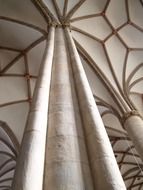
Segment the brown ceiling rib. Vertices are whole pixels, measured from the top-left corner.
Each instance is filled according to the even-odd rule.
[[[5,122],[1,121],[0,122],[0,130],[1,130],[3,130],[3,133],[5,133],[5,138],[2,137],[2,132],[2,131],[1,131],[0,135],[0,141],[1,147],[3,146],[8,148],[6,149],[9,149],[9,153],[8,150],[5,151],[4,150],[0,151],[0,156],[1,156],[5,157],[5,161],[1,163],[0,164],[0,190],[4,186],[6,185],[2,185],[6,182],[10,182],[12,181],[12,177],[8,177],[7,179],[6,174],[7,174],[15,169],[16,161],[19,149],[19,143],[18,143],[16,138],[13,133],[10,129],[8,125]],[[10,186],[8,184],[7,189],[9,188],[10,190]]]
[[[58,6],[57,1],[55,0],[53,0],[53,4],[55,8],[59,21],[62,23],[62,14],[59,7]]]
[[[70,23],[77,21],[91,18],[96,17],[102,16],[101,15],[101,13],[97,13],[99,14],[92,14],[84,16],[74,18],[70,19]]]
[[[14,73],[9,73],[7,74],[6,72],[5,74],[1,74],[0,77],[27,77],[27,75],[23,74],[18,74],[16,73],[12,74]],[[30,74],[29,77],[35,79],[37,79],[37,76],[33,75]]]
[[[123,82],[123,91],[121,88],[117,79],[116,74],[115,74],[113,69],[112,66],[110,59],[106,50],[105,43],[112,35],[116,35],[116,36],[127,50],[127,54],[126,54],[124,67],[126,70],[126,67],[125,67],[128,57],[128,53],[131,51],[138,51],[143,49],[141,48],[132,48],[128,47],[128,46],[119,34],[118,32],[124,27],[128,25],[130,25],[134,26],[142,32],[143,31],[141,27],[139,27],[135,24],[131,22],[129,12],[129,8],[128,1],[126,0],[126,8],[127,16],[128,18],[126,22],[116,29],[113,26],[107,17],[105,12],[104,11],[98,15],[102,15],[111,28],[113,32],[103,41],[102,42],[100,41],[103,45],[103,46],[107,60],[113,76],[118,88],[120,92],[127,104],[131,109],[136,109],[136,108],[133,103],[130,99],[129,96],[125,82]],[[71,29],[78,32],[82,33],[82,34],[87,36],[95,40],[99,40],[98,39],[91,35],[75,27],[71,26]],[[139,82],[141,79],[139,80],[137,80],[135,84]],[[106,9],[108,8],[109,4],[109,2],[106,7]],[[125,69],[124,72],[125,74]],[[81,18],[82,20],[82,17]]]
[[[111,83],[108,80],[104,74],[101,70],[97,65],[95,62],[89,55],[81,45],[76,41],[76,45],[78,50],[82,56],[90,66],[93,70],[100,78],[103,83],[108,90],[111,95],[117,104],[122,113],[125,113],[124,107],[125,108],[127,107],[123,106],[124,105],[124,101],[123,103],[121,98],[120,100],[120,97],[113,87]]]
[[[140,0],[142,7],[143,5],[143,0]]]
[[[101,40],[94,36],[76,27],[72,26],[70,26],[71,30],[76,31],[89,37],[94,40],[98,42],[103,42]]]
[[[20,59],[20,58],[24,56],[24,54],[31,50],[33,48],[46,39],[46,36],[43,36],[41,37],[37,40],[31,43],[26,49],[20,51],[22,52],[17,56],[6,66],[5,67],[5,68],[0,71],[0,75],[4,73],[14,64],[16,64],[14,63]]]
[[[22,100],[14,101],[1,104],[0,103],[0,108],[11,105],[16,104],[28,102],[29,99],[24,99]]]
[[[3,20],[15,23],[25,26],[32,28],[33,28],[33,29],[38,31],[44,35],[48,34],[47,33],[46,31],[39,27],[32,24],[30,24],[26,22],[21,21],[16,19],[11,18],[2,16],[0,16],[0,20]]]
[[[67,22],[69,21],[72,16],[80,7],[86,0],[79,0],[79,1],[69,12],[66,16],[66,18],[65,18]]]
[[[67,12],[68,0],[65,0],[63,12],[63,16],[65,17]]]
[[[122,119],[121,114],[116,110],[118,109],[116,109],[111,105],[109,103],[105,102],[106,101],[96,95],[93,94],[93,95],[98,106],[102,106],[108,108],[108,110],[107,111],[109,112],[104,111],[104,112],[101,113],[101,117],[103,117],[105,114],[110,113],[114,114],[119,120],[121,122]]]
[[[56,21],[55,17],[53,15],[47,7],[48,6],[44,6],[46,5],[40,0],[31,0],[32,3],[33,1],[33,3],[39,11],[44,18],[48,25],[49,22],[51,22],[51,20],[55,20]]]
[[[0,49],[5,50],[13,51],[17,52],[21,52],[21,50],[14,48],[10,47],[0,46]]]

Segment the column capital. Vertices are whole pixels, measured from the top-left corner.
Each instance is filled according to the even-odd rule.
[[[49,22],[48,26],[50,26],[57,27],[58,23],[54,21],[50,22]]]
[[[60,23],[53,21],[51,22],[49,22],[48,26],[59,27],[65,28],[66,27],[70,27],[70,23],[68,22],[64,22]]]
[[[63,28],[68,27],[70,27],[70,23],[68,22],[63,22],[62,24]]]
[[[124,127],[124,125],[127,119],[133,116],[137,116],[141,118],[142,120],[143,118],[137,110],[132,110],[130,111],[125,113],[122,117],[123,129]]]

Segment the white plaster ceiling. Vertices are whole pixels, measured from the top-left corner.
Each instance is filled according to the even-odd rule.
[[[6,190],[10,189],[13,173],[15,166],[15,158],[17,157],[18,145],[21,141],[28,112],[31,101],[34,88],[39,69],[45,47],[45,40],[48,34],[47,29],[48,24],[46,20],[50,16],[59,23],[63,20],[70,23],[71,33],[75,41],[93,93],[111,141],[119,166],[127,187],[132,190],[143,190],[143,172],[142,174],[143,165],[127,134],[123,129],[121,124],[123,113],[132,109],[136,109],[143,115],[143,83],[142,79],[143,67],[143,0],[42,0],[27,0],[23,1],[15,0],[0,0],[0,93],[0,120],[4,122],[0,122],[0,138],[5,140],[6,144],[11,145],[13,149],[8,149],[5,144],[0,141],[0,151],[3,151],[0,155],[0,178],[0,190]],[[2,153],[5,151],[13,155],[12,160],[7,161],[8,157]],[[47,8],[42,11],[41,6],[38,6],[39,2],[42,6],[46,4]],[[4,160],[8,163],[3,166]],[[14,149],[15,153],[11,152]]]

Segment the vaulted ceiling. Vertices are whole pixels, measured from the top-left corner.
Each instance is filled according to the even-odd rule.
[[[128,189],[135,190],[143,190],[143,164],[126,132],[122,126],[124,113],[133,110],[138,110],[141,115],[143,114],[143,33],[143,0],[42,0],[26,0],[21,2],[18,0],[0,0],[0,121],[0,190],[6,190],[10,189],[17,156],[23,133],[29,108],[32,98],[34,88],[45,47],[45,41],[48,34],[49,22],[55,21],[59,25],[68,25],[70,29],[78,50],[84,67],[94,96],[98,106],[109,136],[124,180]]]

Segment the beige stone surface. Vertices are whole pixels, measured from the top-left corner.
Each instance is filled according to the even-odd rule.
[[[54,162],[49,164],[46,169],[48,173],[48,177],[46,180],[47,186],[49,189],[56,190],[93,190],[92,182],[91,179],[90,175],[89,166],[76,162],[67,161],[65,162]]]
[[[114,156],[112,148],[107,135],[106,131],[99,113],[94,99],[85,74],[79,55],[77,51],[73,40],[70,32],[68,28],[66,28],[65,31],[70,54],[71,56],[71,63],[74,77],[75,81],[76,90],[78,97],[79,104],[82,117],[84,126],[85,134],[89,157],[92,169],[92,174],[94,178],[94,181],[95,189],[106,190],[125,190],[126,188],[122,178],[117,164]]]
[[[143,162],[143,121],[141,117],[137,116],[133,116],[135,115],[131,116],[125,121],[124,126],[127,131],[129,136],[133,142],[134,145],[142,160]]]
[[[74,87],[73,82],[73,78],[72,73],[65,41],[64,32],[63,28],[57,28],[56,30],[54,58],[52,72],[52,76],[50,94],[50,99],[48,123],[48,130],[46,152],[45,169],[44,190],[52,189],[50,190],[83,190],[87,189],[89,190],[93,190],[93,185],[90,172],[87,154],[83,132],[81,119],[80,118],[79,110]]]
[[[47,46],[46,46],[44,58],[40,68],[40,71],[37,83],[35,89],[34,95],[31,108],[29,113],[25,130],[24,135],[21,146],[20,153],[17,163],[15,174],[12,187],[12,190],[42,190],[43,180],[44,165],[45,153],[45,143],[46,139],[47,121],[48,106],[49,98],[49,93],[51,74],[52,62],[53,58],[54,42],[54,35],[55,31],[54,27],[51,27],[47,41]]]

